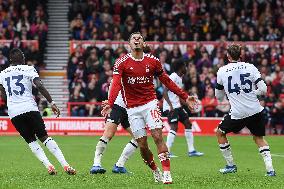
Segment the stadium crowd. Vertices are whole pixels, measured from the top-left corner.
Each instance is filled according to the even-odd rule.
[[[214,96],[214,89],[216,81],[216,73],[219,67],[227,63],[225,47],[223,41],[283,41],[284,27],[284,16],[283,11],[284,5],[283,1],[272,1],[268,4],[263,1],[243,1],[243,3],[234,3],[234,1],[201,1],[195,0],[181,1],[142,1],[111,1],[94,1],[74,0],[70,10],[70,27],[73,39],[80,40],[128,40],[129,34],[135,31],[140,30],[147,41],[160,41],[159,47],[152,49],[152,53],[159,58],[167,73],[171,74],[171,63],[177,59],[183,58],[188,66],[188,71],[184,78],[185,88],[189,93],[195,94],[201,101],[204,110],[193,115],[198,116],[202,115],[210,117],[222,116],[230,110],[227,99],[219,103]],[[116,59],[127,52],[126,48],[122,45],[115,49],[108,43],[102,50],[96,46],[89,47],[85,50],[80,44],[71,55],[68,65],[68,73],[70,96],[70,102],[100,102],[107,99],[108,87],[112,77],[112,67]],[[268,87],[267,97],[263,97],[261,102],[265,107],[268,122],[275,128],[277,124],[282,124],[284,134],[284,55],[284,46],[273,44],[266,48],[259,46],[255,49],[243,48],[242,53],[242,60],[254,64],[260,71]],[[205,46],[198,43],[194,46],[188,45],[185,53],[182,53],[178,45],[174,45],[172,50],[165,48],[163,41],[216,41],[222,41],[212,51],[208,51]],[[100,107],[93,104],[77,105],[71,107],[71,116],[91,116],[100,115]],[[162,99],[163,88],[160,82],[156,81],[157,98]],[[274,133],[278,132],[274,128]]]
[[[9,50],[16,47],[22,49],[25,55],[27,65],[33,65],[39,72],[39,68],[43,65],[43,57],[44,51],[47,35],[47,20],[46,5],[46,1],[42,0],[24,0],[20,1],[8,0],[0,0],[0,40],[4,40],[0,42],[0,71],[1,71],[9,66],[8,56]],[[0,115],[7,115],[7,108],[4,100],[0,97]],[[38,92],[34,89],[34,95],[39,103],[39,97]],[[36,44],[25,40],[37,40],[39,44]],[[11,42],[7,44],[6,40],[11,40]]]
[[[279,0],[264,1],[242,0],[180,0],[151,1],[141,0],[130,0],[124,1],[120,0],[112,1],[86,0],[71,0],[72,4],[70,8],[70,28],[72,35],[72,39],[81,40],[127,40],[129,35],[135,31],[141,31],[146,40],[153,41],[213,41],[221,39],[232,41],[265,41],[282,40],[284,32],[284,2]]]

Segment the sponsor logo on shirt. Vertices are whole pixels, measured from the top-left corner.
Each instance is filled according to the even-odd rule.
[[[127,83],[132,84],[141,84],[150,83],[151,79],[151,75],[150,77],[144,76],[140,77],[128,77],[127,79]]]

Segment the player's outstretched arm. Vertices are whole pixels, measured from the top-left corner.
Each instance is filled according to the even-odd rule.
[[[59,109],[53,101],[52,98],[50,94],[44,86],[39,77],[37,77],[33,79],[33,83],[34,83],[36,87],[39,91],[46,99],[50,104],[51,102],[51,106],[52,110],[57,116],[58,118],[60,115],[60,111]]]

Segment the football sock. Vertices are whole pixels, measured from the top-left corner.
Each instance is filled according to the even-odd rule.
[[[223,156],[226,161],[227,165],[231,166],[235,165],[234,163],[232,154],[230,145],[229,143],[225,143],[223,144],[219,144],[220,149]]]
[[[159,159],[162,165],[163,171],[170,171],[170,161],[169,152],[161,152],[163,153],[159,153],[158,156]]]
[[[195,151],[194,144],[194,139],[192,131],[192,129],[185,129],[185,137],[187,142],[188,148],[188,152],[190,152]]]
[[[110,140],[106,137],[102,136],[99,140],[99,142],[97,144],[95,154],[93,166],[101,166],[101,159],[106,149],[107,145],[107,144],[109,141]]]
[[[138,146],[138,142],[137,144],[136,140],[132,139],[125,147],[121,155],[116,164],[119,167],[124,167],[125,162],[131,157],[137,148]]]
[[[167,137],[167,141],[166,144],[170,152],[170,150],[174,142],[176,136],[176,132],[174,130],[170,130],[168,133]]]
[[[153,155],[151,151],[149,151],[150,155],[149,153],[148,156],[147,161],[146,159],[142,153],[141,153],[144,163],[148,166],[153,170],[155,170],[153,171],[157,170],[157,166],[154,160],[154,159]]]
[[[43,164],[47,169],[49,165],[50,166],[52,165],[49,161],[47,157],[44,152],[44,151],[40,145],[39,145],[37,141],[34,141],[28,144],[31,150],[35,155]]]
[[[43,143],[48,149],[56,158],[58,160],[62,167],[70,165],[66,162],[66,161],[62,152],[56,142],[50,137],[48,137]]]
[[[271,157],[270,150],[269,146],[261,146],[263,147],[259,147],[259,152],[263,158],[267,172],[274,171],[272,163],[272,159]]]

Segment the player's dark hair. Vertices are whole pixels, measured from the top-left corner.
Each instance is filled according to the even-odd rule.
[[[230,55],[233,60],[239,60],[241,53],[241,46],[236,44],[233,44],[229,46],[227,50],[228,54]]]
[[[128,41],[129,43],[131,38],[134,34],[138,34],[142,36],[143,41],[145,41],[145,40],[141,32],[138,31],[136,32],[131,33],[128,39]]]
[[[24,58],[25,60],[23,52],[18,48],[13,48],[9,53],[9,59],[12,65],[13,64],[24,64]]]
[[[179,59],[175,60],[172,64],[172,70],[173,72],[177,72],[181,69],[186,66],[186,65],[183,59]]]

